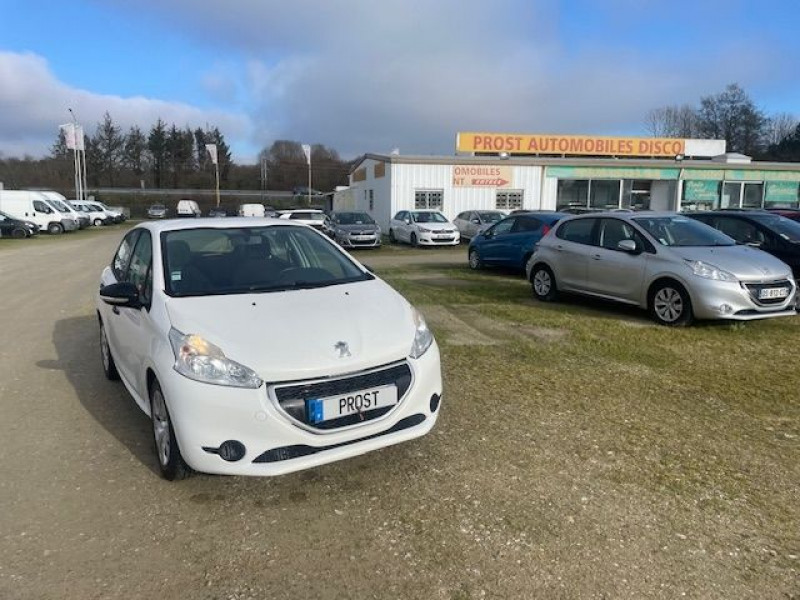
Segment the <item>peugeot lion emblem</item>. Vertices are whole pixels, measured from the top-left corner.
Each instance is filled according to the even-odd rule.
[[[339,352],[339,358],[349,357],[351,354],[347,342],[343,341],[339,341],[334,345],[334,349]]]

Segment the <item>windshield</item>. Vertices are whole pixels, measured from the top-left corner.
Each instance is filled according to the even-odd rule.
[[[371,216],[366,213],[351,212],[353,213],[343,212],[345,213],[336,213],[335,218],[336,222],[343,225],[350,225],[373,224],[375,223]]]
[[[100,212],[104,212],[104,210],[101,206],[94,204],[90,204],[86,206],[90,207],[93,211]]]
[[[60,201],[56,199],[49,199],[49,202],[59,210],[59,212],[66,214],[70,214],[72,211],[65,204]]]
[[[293,212],[289,218],[295,220],[303,220],[322,221],[326,218],[324,213],[310,212]]]
[[[154,211],[161,211],[165,210],[165,206],[156,204],[151,206],[150,209]]]
[[[418,212],[411,212],[412,218],[415,222],[420,223],[448,223],[447,219],[439,212],[426,212],[420,211]]]
[[[481,211],[477,213],[483,223],[495,223],[505,218],[504,214],[500,212],[488,211]]]
[[[639,217],[632,219],[645,230],[662,245],[674,247],[729,246],[735,245],[735,240],[711,227],[693,219],[677,215],[657,217]]]
[[[320,235],[309,228],[286,225],[278,226],[243,228],[204,228],[169,231],[162,233],[166,293],[172,296],[194,296],[283,291],[321,287],[374,279],[372,275],[363,271],[342,252]]]
[[[784,239],[791,242],[800,242],[800,223],[782,216],[767,214],[750,214],[750,218],[770,229]]]

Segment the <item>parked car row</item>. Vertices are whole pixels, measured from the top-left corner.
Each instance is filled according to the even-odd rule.
[[[0,190],[0,212],[3,224],[0,228],[0,237],[28,238],[42,232],[56,235],[92,226],[100,226],[124,221],[125,217],[121,210],[113,209],[100,202],[90,201],[67,200],[62,194],[51,191],[9,190]]]

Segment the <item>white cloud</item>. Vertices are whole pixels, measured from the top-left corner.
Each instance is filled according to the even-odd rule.
[[[229,112],[204,110],[187,104],[142,97],[125,97],[98,94],[72,87],[56,78],[43,57],[29,53],[0,52],[0,151],[9,156],[19,156],[26,154],[41,156],[47,153],[57,134],[59,125],[70,120],[68,109],[72,108],[89,134],[107,111],[124,131],[136,124],[145,131],[160,118],[168,124],[194,127],[208,124],[217,125],[228,137],[243,138],[249,133],[249,120],[246,116]]]

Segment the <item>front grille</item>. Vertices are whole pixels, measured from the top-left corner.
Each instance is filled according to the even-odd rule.
[[[364,373],[343,377],[273,386],[275,396],[281,408],[293,419],[312,429],[321,430],[335,429],[376,419],[390,411],[395,406],[390,406],[366,412],[362,414],[355,414],[319,423],[310,423],[306,400],[346,394],[375,387],[394,384],[397,388],[398,398],[401,402],[411,384],[412,376],[410,367],[404,362]]]
[[[759,299],[760,290],[766,289],[783,288],[781,287],[789,288],[791,295],[792,283],[788,280],[781,280],[767,283],[751,284],[745,283],[744,285],[750,294],[752,300],[757,304],[765,306],[781,304],[786,301],[787,297],[767,299]]]

